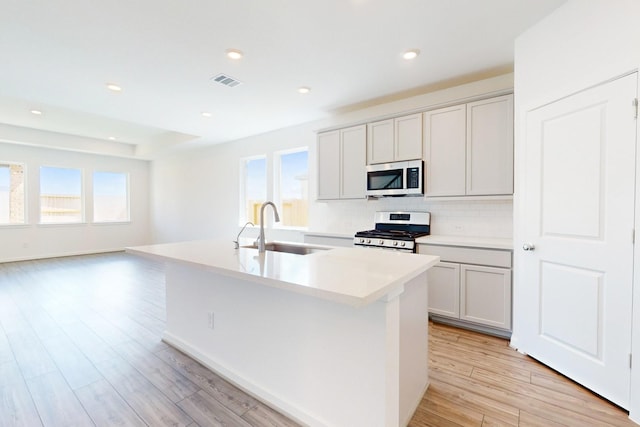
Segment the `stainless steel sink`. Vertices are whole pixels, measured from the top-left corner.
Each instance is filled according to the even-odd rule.
[[[299,245],[290,243],[276,242],[269,242],[265,244],[265,250],[268,251],[281,252],[302,255],[306,255],[323,251],[330,249],[329,247],[319,247],[315,246]],[[241,246],[244,248],[258,249],[258,245],[253,245]]]

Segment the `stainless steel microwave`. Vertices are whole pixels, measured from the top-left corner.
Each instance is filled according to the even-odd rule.
[[[388,196],[415,196],[424,194],[423,189],[424,176],[423,175],[423,161],[418,160],[410,161],[388,163],[371,165],[367,166],[367,186],[366,195],[375,197]]]

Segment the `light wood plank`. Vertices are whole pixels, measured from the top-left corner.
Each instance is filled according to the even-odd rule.
[[[551,420],[547,418],[531,414],[525,411],[521,411],[520,416],[520,427],[565,427],[565,424],[561,424]],[[549,415],[553,417],[553,413]]]
[[[7,335],[13,352],[13,353],[25,379],[34,378],[48,373],[57,372],[57,367],[49,355],[40,341],[32,331],[28,330],[20,333],[16,332]]]
[[[200,391],[177,403],[181,408],[199,424],[214,427],[224,427],[228,426],[247,427],[251,427],[251,425],[245,421],[232,411],[224,406],[219,402],[204,391]]]
[[[166,362],[204,390],[238,415],[242,415],[257,405],[258,401],[242,392],[238,389],[226,381],[197,362],[175,349],[170,348],[157,354],[157,356]]]
[[[34,427],[42,425],[41,421],[31,395],[27,387],[23,381],[15,382],[15,381],[4,383],[4,376],[3,381],[0,385],[0,427]]]
[[[157,389],[134,368],[123,360],[114,359],[97,364],[98,369],[114,388],[146,423],[152,426],[185,426],[194,421],[177,407],[162,393]]]
[[[44,426],[85,427],[92,424],[92,422],[74,393],[68,386],[61,374],[58,372],[53,372],[27,380],[27,385]]]
[[[64,332],[84,355],[88,359],[94,364],[96,364],[117,357],[116,353],[112,350],[110,346],[82,322],[74,322],[63,326]]]
[[[200,390],[198,386],[177,371],[170,367],[167,363],[156,357],[153,353],[148,351],[143,347],[135,342],[131,341],[115,347],[115,350],[170,399],[174,402],[178,402]]]
[[[452,407],[461,407],[473,410],[490,416],[512,426],[518,426],[519,410],[517,406],[506,404],[500,401],[487,396],[481,392],[474,390],[469,390],[449,384],[445,382],[441,382],[434,378],[430,377],[431,383],[422,401],[433,399],[443,399],[449,402]],[[433,371],[430,370],[430,376]]]
[[[142,420],[106,380],[100,380],[75,391],[78,398],[97,427],[117,426],[147,426]]]
[[[481,426],[483,421],[484,415],[483,413],[469,407],[463,407],[451,404],[451,402],[445,399],[439,398],[435,396],[430,396],[423,400],[418,409],[418,411],[422,411],[428,416],[437,416],[451,422],[455,423],[455,425],[474,426]]]
[[[65,335],[61,335],[43,341],[44,346],[69,385],[74,390],[102,379],[102,377],[91,362],[85,357]]]
[[[246,420],[254,427],[299,427],[299,424],[287,418],[283,415],[269,407],[259,402],[257,405],[247,411],[242,417],[242,418]]]

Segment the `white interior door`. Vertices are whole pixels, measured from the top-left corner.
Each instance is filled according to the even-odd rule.
[[[636,143],[633,101],[637,93],[637,74],[632,74],[546,105],[527,113],[524,184],[524,235],[523,248],[517,248],[523,270],[519,301],[527,301],[528,305],[520,304],[519,346],[521,350],[624,408],[629,405],[632,298],[635,156]]]

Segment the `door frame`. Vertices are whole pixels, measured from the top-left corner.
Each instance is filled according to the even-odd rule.
[[[632,353],[630,397],[629,404],[629,418],[640,425],[640,250],[638,233],[640,229],[640,145],[639,141],[640,133],[640,117],[636,117],[636,165],[635,210],[635,221],[634,228],[635,232],[633,262],[634,271],[633,275],[632,318],[632,326],[631,349]],[[636,92],[636,100],[640,94]],[[640,78],[638,78],[638,84],[640,84]],[[640,71],[636,70],[639,76]]]

